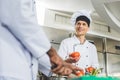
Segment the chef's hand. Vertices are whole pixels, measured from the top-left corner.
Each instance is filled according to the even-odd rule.
[[[70,75],[72,72],[72,70],[70,68],[63,66],[61,69],[57,70],[54,69],[51,71],[59,75],[66,76]]]
[[[76,74],[77,71],[80,71],[84,69],[78,67],[66,62],[63,62],[63,66],[59,69],[53,69],[52,71],[57,74],[66,76],[70,76],[70,74]]]
[[[47,53],[50,59],[50,61],[52,65],[52,72],[56,73],[56,74],[64,74],[63,72],[64,72],[64,70],[66,70],[66,68],[63,67],[63,61],[62,58],[59,57],[59,56],[54,48],[51,47],[51,49]],[[67,74],[65,73],[65,74]],[[71,71],[70,71],[71,72]]]
[[[84,69],[81,68],[76,66],[66,62],[63,63],[65,67],[67,67],[72,70],[72,73],[75,74],[77,72],[75,71],[80,71]]]

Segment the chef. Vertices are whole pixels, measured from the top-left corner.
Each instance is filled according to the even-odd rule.
[[[71,20],[72,24],[74,27],[75,31],[75,35],[72,37],[65,39],[62,41],[58,51],[59,55],[67,62],[72,63],[84,69],[91,66],[95,68],[98,68],[99,64],[98,65],[98,60],[97,51],[95,45],[89,42],[86,38],[86,34],[88,31],[90,27],[90,23],[92,20],[89,13],[85,10],[80,10],[76,12],[72,15]],[[69,55],[74,52],[78,52],[80,53],[80,57],[75,58],[71,58]]]

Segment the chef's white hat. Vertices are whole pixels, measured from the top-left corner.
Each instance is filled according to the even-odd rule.
[[[89,12],[85,10],[81,10],[77,11],[72,15],[71,20],[72,25],[74,26],[76,22],[76,19],[81,16],[83,16],[87,17],[90,21],[91,23],[92,20]]]

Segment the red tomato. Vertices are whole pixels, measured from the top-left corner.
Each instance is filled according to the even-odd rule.
[[[84,71],[77,71],[76,74],[76,76],[80,76],[79,77],[84,75]]]
[[[80,57],[80,53],[78,52],[73,52],[73,53],[69,55],[69,56],[73,58]]]
[[[94,68],[90,66],[91,67],[86,68],[86,71],[90,73],[92,73],[93,69],[94,70],[96,69]]]

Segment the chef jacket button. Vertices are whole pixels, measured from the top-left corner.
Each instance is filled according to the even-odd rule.
[[[86,48],[88,48],[87,46]]]
[[[30,66],[31,68],[33,66],[33,62]]]
[[[88,57],[88,55],[85,56]]]
[[[85,66],[88,67],[88,65]]]

